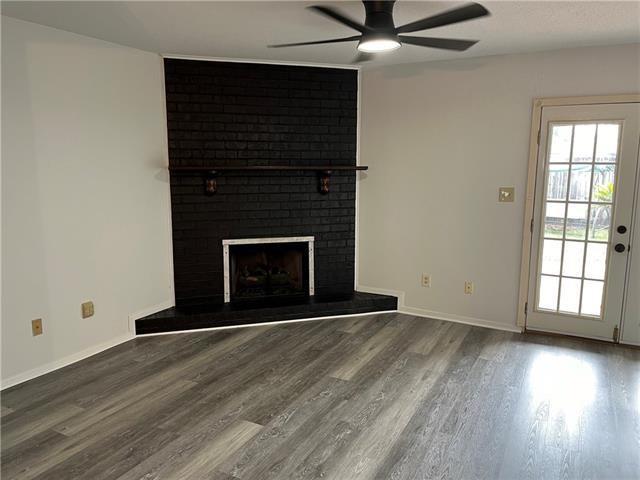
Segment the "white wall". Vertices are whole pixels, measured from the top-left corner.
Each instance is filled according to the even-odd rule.
[[[2,385],[12,384],[129,337],[128,315],[173,301],[169,213],[170,209],[166,152],[166,126],[164,110],[162,62],[160,56],[13,19],[2,17]],[[80,315],[80,303],[87,300],[95,301],[96,316],[83,320]],[[31,319],[43,318],[44,335],[31,336]]]
[[[544,53],[487,57],[474,59],[366,69],[362,74],[362,98],[360,150],[360,162],[371,168],[359,185],[359,240],[358,279],[360,286],[404,292],[407,311],[507,328],[515,328],[532,98],[541,97],[637,93],[640,89],[640,45],[575,49]],[[516,203],[497,203],[498,186],[516,186]],[[432,288],[421,288],[420,283],[421,272],[432,274]],[[464,280],[475,282],[474,295],[463,294]]]
[[[621,341],[625,343],[640,346],[640,176],[637,178],[636,191],[637,200],[632,238],[633,246],[631,250],[631,261],[629,265],[627,280],[627,301],[625,307],[625,319],[621,333]]]

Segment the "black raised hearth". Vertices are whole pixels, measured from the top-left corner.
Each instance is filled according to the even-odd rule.
[[[397,309],[397,298],[390,296],[355,292],[351,294],[306,297],[305,299],[290,299],[286,301],[279,299],[266,300],[259,304],[242,302],[236,303],[214,304],[185,307],[173,307],[152,315],[136,320],[136,334],[145,334],[225,326],[229,326],[318,317],[333,316],[395,310]]]

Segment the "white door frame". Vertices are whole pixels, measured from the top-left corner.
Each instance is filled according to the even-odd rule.
[[[539,146],[541,127],[542,111],[543,107],[556,106],[569,106],[630,103],[640,103],[640,94],[622,94],[620,95],[586,96],[580,97],[559,97],[537,98],[533,101],[528,167],[523,228],[522,254],[521,261],[517,319],[517,325],[526,331],[527,306],[530,274],[530,261],[532,250],[532,235],[534,216],[534,209]]]

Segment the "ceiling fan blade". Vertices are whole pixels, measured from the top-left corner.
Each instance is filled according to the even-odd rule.
[[[476,3],[471,3],[464,6],[454,9],[401,26],[396,29],[396,33],[406,33],[419,31],[447,25],[465,21],[485,16],[490,15],[489,11],[481,5]]]
[[[356,41],[360,40],[361,36],[357,35],[358,36],[354,36],[334,39],[322,40],[305,42],[282,44],[272,45],[268,45],[268,48],[278,48],[300,46],[311,45],[326,44]]]
[[[365,62],[375,59],[375,55],[371,53],[363,52],[358,52],[358,53],[351,63],[354,64]]]
[[[477,40],[471,40],[449,39],[444,38],[422,37],[401,35],[398,37],[403,44],[405,44],[449,50],[463,51],[466,50],[478,42]]]
[[[311,6],[307,8],[309,8],[316,12],[321,14],[338,22],[362,33],[372,31],[370,28],[358,22],[349,18],[336,10],[329,7],[323,6]]]

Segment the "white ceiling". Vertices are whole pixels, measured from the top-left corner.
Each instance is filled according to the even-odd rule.
[[[265,48],[267,44],[315,40],[354,35],[354,31],[304,8],[310,4],[334,5],[351,16],[362,21],[365,17],[361,2],[318,2],[298,1],[276,2],[265,1],[205,2],[180,1],[94,2],[53,1],[35,2],[2,1],[1,14],[145,50],[166,54],[338,64],[349,64],[355,55],[355,43],[276,49]],[[482,2],[492,13],[491,17],[421,32],[416,35],[477,39],[481,42],[463,53],[408,46],[382,56],[372,64],[416,62],[596,45],[608,45],[640,42],[640,2],[581,2],[577,1],[551,2]],[[452,8],[460,2],[415,2],[399,0],[395,7],[395,21],[399,25]]]

